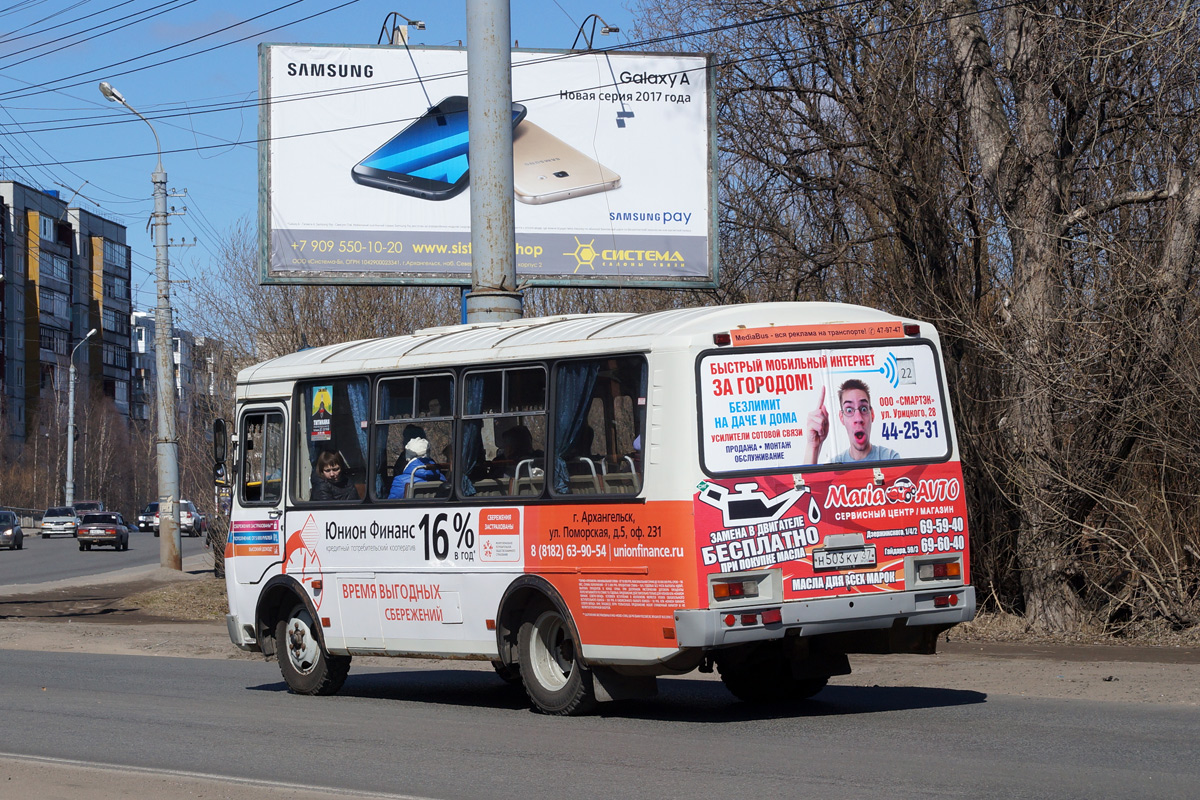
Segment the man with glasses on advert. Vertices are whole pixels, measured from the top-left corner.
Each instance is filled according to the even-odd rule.
[[[896,451],[882,445],[872,444],[870,439],[871,427],[875,416],[871,404],[869,388],[861,379],[848,379],[838,389],[839,418],[846,429],[850,441],[847,449],[830,458],[830,463],[876,462],[896,459],[900,457]],[[814,464],[829,432],[829,413],[825,405],[826,388],[822,387],[817,407],[806,418],[805,450],[806,464]]]

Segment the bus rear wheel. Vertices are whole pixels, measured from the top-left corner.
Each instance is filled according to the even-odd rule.
[[[325,650],[316,633],[316,626],[306,607],[298,604],[276,624],[276,649],[282,675],[292,693],[311,695],[332,695],[342,687],[349,671],[351,660],[349,656],[330,655]]]
[[[579,649],[570,620],[556,609],[547,605],[539,605],[531,610],[519,629],[519,672],[527,694],[537,710],[548,715],[569,716],[584,714],[594,710],[596,703],[592,674],[579,659]]]
[[[751,703],[778,702],[795,702],[809,698],[823,690],[829,681],[829,676],[797,678],[793,673],[791,661],[777,641],[761,645],[744,658],[728,658],[717,662],[722,681],[730,692],[741,701]]]

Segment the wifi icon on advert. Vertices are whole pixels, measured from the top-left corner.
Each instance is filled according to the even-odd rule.
[[[897,367],[897,362],[894,354],[889,352],[882,367],[878,370],[885,378],[890,383],[893,388],[898,388],[899,382]]]

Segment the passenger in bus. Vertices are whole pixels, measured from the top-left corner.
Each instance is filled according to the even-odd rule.
[[[579,429],[567,450],[564,457],[568,462],[575,461],[579,459],[591,459],[594,440],[594,431],[590,426],[585,424]]]
[[[415,482],[446,481],[445,476],[437,469],[435,461],[429,455],[429,441],[422,437],[414,437],[405,443],[405,456],[408,460],[405,466],[395,477],[388,495],[388,499],[402,499],[406,497],[407,486]]]
[[[870,440],[871,426],[875,417],[871,403],[869,387],[861,380],[852,378],[845,381],[838,390],[839,418],[848,433],[849,447],[830,458],[830,463],[872,462],[899,459],[899,453],[885,446],[872,444]],[[825,390],[823,386],[816,410],[809,413],[807,420],[805,444],[806,464],[816,463],[819,452],[829,432],[829,415],[825,405]]]
[[[339,501],[360,499],[356,486],[351,482],[349,470],[339,452],[326,450],[318,455],[315,468],[311,478],[312,490],[310,496],[311,501]]]
[[[532,434],[526,426],[519,424],[500,433],[500,446],[493,464],[492,477],[499,478],[513,478],[519,464],[528,459],[539,459],[535,468],[540,470],[540,458],[542,454],[534,449]]]

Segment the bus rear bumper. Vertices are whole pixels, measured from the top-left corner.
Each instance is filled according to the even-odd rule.
[[[787,602],[767,607],[746,606],[734,608],[679,610],[674,613],[677,640],[680,647],[714,648],[781,638],[787,634],[807,636],[892,628],[903,625],[909,629],[930,626],[942,629],[974,619],[976,607],[975,588],[968,585],[951,589],[943,588],[933,591],[883,593]],[[776,607],[781,611],[782,622],[764,624],[761,620],[762,612]],[[935,598],[956,595],[956,604],[947,606],[935,606]]]

